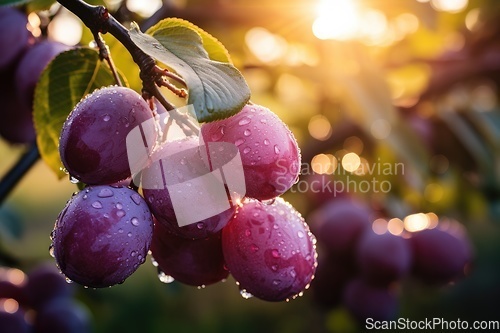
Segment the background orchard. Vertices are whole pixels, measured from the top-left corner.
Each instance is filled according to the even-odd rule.
[[[56,321],[52,315],[64,308],[70,321],[86,331],[205,332],[355,332],[362,328],[365,317],[422,319],[436,317],[452,320],[498,320],[500,269],[497,264],[500,253],[500,116],[499,105],[500,57],[499,4],[494,0],[313,0],[229,1],[215,0],[88,1],[108,8],[111,14],[127,27],[135,20],[143,32],[167,16],[187,19],[222,41],[251,89],[251,102],[267,107],[285,122],[297,140],[302,156],[301,177],[282,197],[300,212],[317,238],[318,267],[311,287],[289,302],[265,302],[240,289],[220,258],[211,257],[219,269],[209,278],[220,282],[204,287],[202,274],[191,275],[185,284],[174,281],[170,275],[187,273],[157,269],[172,263],[173,258],[160,258],[152,265],[150,257],[122,284],[102,289],[85,288],[75,283],[66,285],[63,276],[54,271],[55,262],[48,252],[55,219],[78,186],[65,174],[61,180],[41,159],[25,174],[0,207],[0,313],[13,312],[11,298],[19,299],[23,316],[35,320],[37,329]],[[35,136],[29,124],[31,99],[21,98],[15,103],[19,115],[4,112],[12,108],[12,94],[30,95],[34,88],[32,81],[49,61],[38,56],[39,62],[25,64],[18,60],[8,66],[0,61],[2,99],[11,103],[2,107],[0,117],[0,174],[5,175],[30,148]],[[28,46],[38,41],[28,52],[39,52],[48,58],[76,46],[96,47],[92,33],[74,14],[52,1],[38,0],[18,4],[18,12],[28,30],[9,37]],[[125,47],[109,34],[103,34],[113,60],[129,87],[139,93],[142,87],[139,71]],[[229,236],[223,244],[213,238],[214,246],[205,252],[168,237],[153,241],[153,253],[168,245],[196,255],[235,246]],[[28,284],[37,282],[55,292],[40,296]],[[167,100],[181,106],[183,99],[162,87]],[[0,10],[0,28],[4,37],[12,26],[6,24]],[[238,258],[226,256],[240,279],[245,272],[237,272]],[[9,286],[27,283],[28,297]],[[12,46],[12,58],[20,59],[23,51]],[[204,129],[209,134],[219,129],[215,124]],[[273,205],[284,205],[279,198]],[[246,219],[244,210],[238,218]]]

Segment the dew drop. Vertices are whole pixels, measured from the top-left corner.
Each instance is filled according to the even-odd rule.
[[[250,229],[246,229],[245,231],[245,235],[246,237],[250,237],[251,235],[251,230]]]
[[[135,217],[134,216],[131,220],[132,225],[137,226],[139,225],[139,220]]]
[[[279,227],[277,224],[274,224],[273,227],[273,229],[277,230]]]
[[[65,279],[66,283],[70,284],[74,282],[73,281],[67,277],[65,277]]]
[[[127,235],[128,237],[132,237],[132,233],[130,231]]]
[[[137,253],[136,251],[132,251],[131,254],[132,257],[135,257]]]
[[[277,271],[278,269],[278,265],[272,265],[271,268],[273,271]]]
[[[245,290],[246,289],[241,289],[240,291],[240,295],[245,299],[249,299],[253,297],[253,295]]]
[[[259,247],[257,245],[253,244],[251,244],[250,247],[250,251],[254,253],[258,251],[259,249]]]
[[[260,122],[264,124],[268,123],[267,122],[267,120],[263,118],[259,120],[261,121]]]
[[[225,126],[223,125],[221,126],[220,126],[216,132],[212,133],[211,138],[212,141],[219,141],[224,136],[224,132]]]
[[[168,275],[161,271],[158,273],[158,277],[160,281],[160,282],[169,284],[170,283],[174,282],[175,280],[172,276]]]
[[[298,231],[297,234],[299,238],[303,238],[304,237],[304,233],[302,231]]]
[[[248,117],[244,117],[237,123],[241,126],[249,124],[251,121],[252,120]]]
[[[243,150],[243,151],[244,154],[248,154],[251,150],[251,148],[247,147]]]
[[[135,204],[140,205],[141,201],[141,198],[139,194],[135,193],[131,195],[131,198],[132,200]]]
[[[121,210],[118,210],[116,214],[118,217],[123,217],[125,215],[125,211]]]
[[[103,198],[111,197],[114,194],[112,190],[108,188],[102,188],[98,194],[98,197]]]
[[[296,276],[296,273],[294,269],[293,268],[290,272],[290,276],[293,278],[297,277]]]
[[[205,288],[206,286],[203,284],[196,287],[198,288],[196,289],[200,290]]]
[[[281,282],[281,280],[275,279],[277,280],[273,280],[272,283],[274,286],[278,286]]]
[[[276,146],[275,144],[274,149],[275,154],[279,154],[280,152],[280,150],[277,144]]]
[[[49,255],[54,258],[55,257],[54,248],[52,244],[49,246]]]
[[[151,258],[151,262],[154,267],[158,267],[159,265],[157,261],[152,257]]]
[[[241,138],[239,140],[238,138],[235,142],[235,145],[238,146],[239,146],[245,142],[245,140]]]
[[[205,227],[205,224],[202,222],[200,222],[196,224],[196,227],[201,230],[202,229],[206,228]]]
[[[111,118],[110,115],[106,114],[105,116],[104,114],[103,121],[108,122],[110,119]]]
[[[119,234],[123,233],[123,229],[119,228],[121,229],[118,229],[118,233],[121,233]]]
[[[265,144],[263,145],[267,145],[266,146],[270,144],[270,141],[268,139],[264,139],[263,143]]]
[[[92,203],[91,206],[96,209],[101,209],[103,207],[100,201],[96,201]]]
[[[187,161],[186,163],[186,160],[184,156],[180,161],[180,162],[182,165],[186,165]]]
[[[271,252],[272,256],[275,258],[280,258],[280,255],[278,250],[277,249],[273,249]]]
[[[251,135],[251,131],[249,129],[246,129],[246,131],[245,129],[243,133],[245,137],[246,135],[247,137]]]
[[[123,207],[124,206],[120,203],[117,203],[116,206],[116,208],[121,210]]]
[[[84,200],[88,198],[89,197],[85,194],[83,197]]]
[[[69,178],[71,183],[74,184],[78,184],[79,182],[79,180],[73,176],[72,177],[71,174]]]

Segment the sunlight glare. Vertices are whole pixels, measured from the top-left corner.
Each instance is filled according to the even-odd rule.
[[[321,0],[317,8],[317,14],[318,16],[313,25],[312,29],[315,36],[320,39],[326,39],[347,40],[356,37],[358,31],[358,27],[360,22],[360,18],[357,6],[353,0]]]

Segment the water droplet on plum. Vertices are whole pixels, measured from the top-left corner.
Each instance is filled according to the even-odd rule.
[[[96,201],[92,203],[91,206],[96,209],[101,209],[103,207],[100,201]]]
[[[103,198],[111,197],[114,194],[112,190],[108,188],[102,188],[98,194],[98,197]]]

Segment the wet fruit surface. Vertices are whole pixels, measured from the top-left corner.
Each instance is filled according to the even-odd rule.
[[[246,105],[238,114],[223,120],[205,124],[201,128],[201,133],[204,143],[213,142],[229,142],[237,146],[240,152],[245,175],[246,189],[246,196],[262,200],[273,198],[287,191],[297,179],[300,169],[300,152],[295,139],[288,128],[275,114],[265,107],[254,105]]]
[[[53,253],[61,271],[71,280],[90,287],[107,287],[122,282],[137,269],[140,264],[144,263],[151,241],[153,229],[153,224],[150,212],[144,200],[134,191],[125,187],[103,186],[88,187],[72,197],[58,217],[52,236],[53,240]]]
[[[265,204],[256,200],[248,200],[239,207],[234,217],[223,230],[222,236],[224,256],[230,272],[239,283],[240,287],[256,297],[270,301],[281,301],[295,296],[307,288],[313,277],[317,263],[316,262],[315,240],[300,214],[282,199],[278,197],[273,204]]]
[[[87,184],[108,184],[115,183],[129,177],[131,173],[128,156],[126,140],[130,131],[153,117],[148,105],[139,94],[129,88],[113,86],[97,90],[77,104],[64,124],[61,134],[59,150],[63,164],[71,176]],[[148,132],[146,142],[137,142],[139,146],[133,148],[144,150],[145,158],[152,149],[151,143],[156,141],[156,132]]]
[[[236,207],[230,205],[222,182],[213,184],[209,181],[200,181],[195,184],[195,179],[207,175],[210,171],[204,162],[200,154],[197,137],[188,137],[177,141],[168,142],[152,153],[151,161],[156,161],[143,171],[142,178],[143,193],[152,212],[159,222],[163,224],[168,231],[180,237],[195,239],[205,238],[218,232],[224,227],[233,215]],[[195,219],[188,225],[180,225],[176,213],[194,216],[199,213],[208,217],[199,220]],[[217,208],[216,203],[220,200],[224,201],[228,208],[221,211],[215,211],[209,215],[210,209]],[[218,196],[213,191],[222,188],[223,194]],[[177,200],[175,208],[172,199],[173,194]],[[193,198],[199,198],[202,192],[201,198],[194,203]],[[188,207],[181,206],[188,202]]]
[[[167,275],[173,278],[167,281],[171,282],[174,279],[182,283],[195,286],[202,286],[212,284],[218,282],[227,277],[229,273],[225,266],[222,250],[221,233],[214,234],[207,238],[194,240],[179,237],[167,231],[165,227],[159,223],[155,223],[155,228],[151,247],[152,255],[157,263],[160,274],[160,280],[165,281]]]

